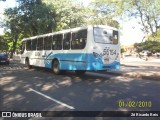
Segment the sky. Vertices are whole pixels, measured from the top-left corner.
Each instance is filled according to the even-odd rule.
[[[16,4],[15,0],[6,0],[5,2],[1,1],[0,2],[0,19],[3,18],[3,15],[2,15],[4,11],[4,8],[11,7],[17,6],[16,5]]]
[[[123,20],[125,21],[121,20],[120,24],[121,28],[120,30],[122,34],[120,35],[120,39],[121,45],[129,45],[133,44],[137,42],[141,42],[144,35],[142,32],[140,28],[142,27],[138,24],[136,19],[133,19],[129,21]],[[6,2],[0,1],[0,22],[2,18],[3,20],[3,16],[4,8],[8,7],[12,7],[16,6],[15,0],[6,0]],[[92,0],[80,0],[78,1],[83,2],[83,3],[86,7],[90,2]],[[3,28],[0,28],[0,35],[3,34]]]
[[[3,15],[4,9],[8,7],[12,7],[16,6],[16,4],[15,0],[6,0],[5,2],[1,1],[0,2],[0,23],[4,17]],[[3,28],[0,28],[0,35],[3,34]]]
[[[121,44],[124,45],[130,45],[135,43],[139,43],[141,42],[143,37],[144,37],[144,34],[141,30],[141,25],[138,24],[136,19],[131,19],[133,20],[122,22],[121,25],[122,29],[120,29],[121,33],[122,33],[120,37]]]

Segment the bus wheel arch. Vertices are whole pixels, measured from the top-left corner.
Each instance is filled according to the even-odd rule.
[[[28,69],[31,69],[32,67],[30,64],[29,58],[27,56],[25,59],[25,64],[26,64]]]
[[[58,75],[59,74],[61,73],[59,60],[56,58],[55,57],[52,61],[52,69],[54,73]]]

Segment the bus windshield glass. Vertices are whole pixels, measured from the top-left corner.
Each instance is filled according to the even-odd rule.
[[[95,27],[94,28],[94,39],[96,43],[111,44],[117,44],[118,42],[118,31],[117,31],[110,29]]]

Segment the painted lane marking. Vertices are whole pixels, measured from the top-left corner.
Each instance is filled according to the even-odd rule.
[[[42,93],[35,90],[31,88],[30,89],[30,90],[42,96],[55,102],[66,107],[70,109],[75,109],[75,108],[62,102],[50,97],[51,96],[48,96]]]

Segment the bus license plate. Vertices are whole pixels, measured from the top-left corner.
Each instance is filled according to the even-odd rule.
[[[110,62],[109,61],[109,58],[105,58],[104,61],[106,63]]]

